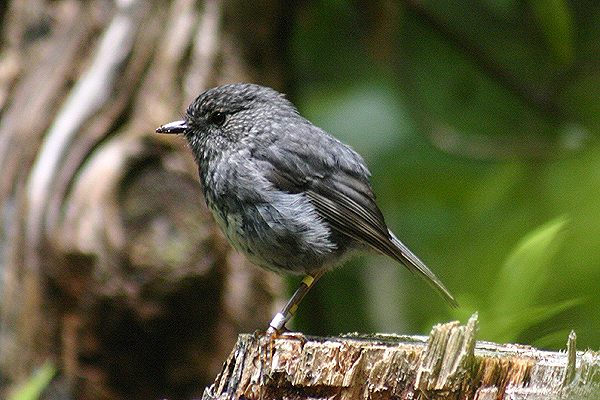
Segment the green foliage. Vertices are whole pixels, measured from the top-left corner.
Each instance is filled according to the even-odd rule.
[[[569,6],[565,0],[531,0],[531,6],[535,17],[552,51],[559,60],[565,63],[571,61],[575,53],[573,37],[573,21]]]
[[[581,347],[600,348],[600,184],[600,52],[600,2],[561,0],[494,0],[451,2],[435,0],[425,2],[372,3],[367,13],[349,2],[331,1],[311,3],[311,13],[303,14],[294,33],[293,61],[300,76],[298,99],[302,113],[336,136],[357,148],[365,157],[373,173],[373,184],[388,225],[441,279],[459,299],[463,321],[476,309],[481,313],[482,338],[535,344],[562,349],[570,329],[576,330]],[[368,332],[372,327],[386,326],[375,313],[364,316],[365,310],[393,308],[398,312],[396,332],[428,331],[431,324],[451,318],[453,313],[420,282],[401,270],[398,284],[372,288],[377,267],[366,273],[364,267],[352,268],[321,284],[320,302],[329,308],[321,318],[338,321],[327,325]],[[339,309],[341,304],[362,305],[359,318]],[[325,307],[303,311],[312,315]]]
[[[29,379],[17,387],[11,394],[8,400],[36,400],[40,398],[43,393],[48,387],[57,372],[57,369],[53,362],[47,361],[34,372],[29,378]]]
[[[496,305],[495,312],[503,319],[509,316],[519,309],[530,309],[535,306],[536,298],[547,283],[550,273],[554,269],[551,263],[560,247],[561,241],[561,233],[567,222],[567,218],[559,217],[528,234],[520,241],[499,270],[497,282],[490,293],[491,303]],[[510,331],[508,328],[503,331]]]
[[[503,343],[514,342],[527,330],[573,307],[582,303],[581,299],[569,299],[546,305],[538,305],[540,296],[548,285],[549,279],[555,267],[554,259],[560,249],[563,239],[563,230],[568,218],[560,217],[528,233],[517,245],[503,264],[496,279],[490,285],[486,285],[489,289],[488,297],[471,304],[473,300],[464,299],[464,306],[456,315],[461,319],[465,319],[475,311],[479,311],[481,326],[481,337],[487,340]],[[566,336],[559,339],[565,340]],[[543,337],[537,340],[543,341]]]

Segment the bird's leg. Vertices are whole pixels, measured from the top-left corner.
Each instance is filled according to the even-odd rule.
[[[308,292],[314,283],[322,276],[323,272],[319,270],[319,272],[309,274],[305,276],[300,285],[282,310],[282,311],[276,314],[270,323],[266,334],[277,334],[282,332],[285,328],[285,324],[292,318],[296,311],[300,302]]]
[[[306,275],[290,299],[279,313],[276,314],[270,323],[265,335],[265,341],[266,345],[264,349],[266,353],[263,361],[263,365],[268,366],[272,360],[272,356],[274,349],[274,341],[285,329],[285,324],[292,318],[296,311],[300,302],[308,292],[312,286],[324,272],[317,272]],[[261,374],[261,378],[264,383],[267,379],[267,374],[263,371]],[[300,340],[304,340],[303,334],[298,335],[290,334]]]

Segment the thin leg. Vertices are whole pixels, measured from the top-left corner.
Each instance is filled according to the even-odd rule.
[[[312,286],[321,276],[324,272],[318,272],[306,275],[298,288],[294,293],[281,312],[276,314],[270,323],[268,331],[280,333],[285,328],[285,324],[292,318],[296,311],[300,302],[308,292]]]

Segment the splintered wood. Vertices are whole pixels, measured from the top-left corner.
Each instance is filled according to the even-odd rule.
[[[262,336],[242,335],[214,384],[205,391],[203,399],[349,399],[472,399],[476,400],[525,399],[600,399],[599,355],[593,352],[576,353],[574,333],[569,338],[567,353],[541,351],[527,346],[505,345],[476,341],[477,315],[473,315],[464,327],[455,322],[435,326],[428,337],[418,336],[376,335],[368,336],[350,335],[334,338],[310,338],[297,334],[288,334],[272,339]]]

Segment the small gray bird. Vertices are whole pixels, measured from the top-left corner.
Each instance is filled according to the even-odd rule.
[[[381,212],[375,203],[375,197],[369,181],[370,173],[363,160],[354,150],[301,116],[291,102],[273,89],[253,84],[240,83],[216,87],[204,92],[189,106],[184,120],[170,123],[157,128],[158,133],[184,134],[199,167],[199,174],[207,203],[230,243],[256,265],[279,272],[307,274],[302,283],[281,312],[275,315],[270,324],[270,331],[281,332],[314,282],[325,272],[342,263],[353,251],[371,248],[401,263],[414,273],[421,276],[454,307],[458,304],[440,281],[387,227]]]

